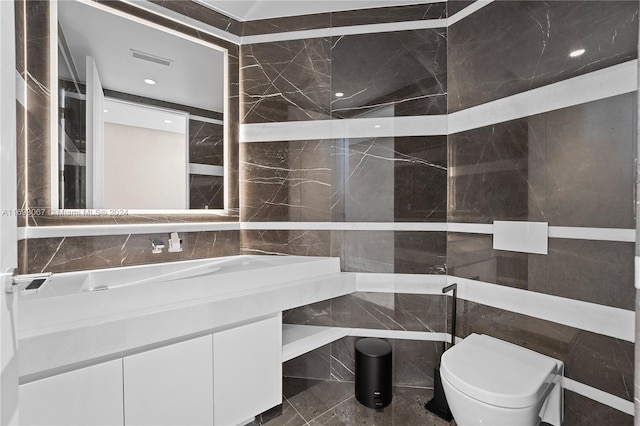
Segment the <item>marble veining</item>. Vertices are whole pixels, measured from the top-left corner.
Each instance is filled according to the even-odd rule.
[[[560,239],[549,239],[549,252],[547,256],[493,250],[491,235],[449,233],[447,248],[448,273],[452,275],[537,292],[630,310],[634,310],[633,263],[634,243]]]
[[[449,220],[457,222],[489,223],[494,220],[523,220],[548,222],[552,226],[578,226],[612,228],[634,228],[633,201],[634,164],[628,160],[635,155],[633,124],[637,109],[635,95],[625,94],[534,116],[467,131],[449,136]]]
[[[353,118],[371,116],[377,117],[380,109],[390,109],[389,116],[408,116],[446,113],[447,73],[447,44],[446,31],[441,29],[417,30],[357,35],[335,36],[331,38],[331,83],[332,93],[344,92],[343,97],[334,97],[331,103],[331,118]]]
[[[638,3],[631,1],[556,1],[552,2],[530,1],[497,1],[483,8],[449,28],[448,64],[449,72],[449,113],[600,69],[637,58],[638,28]],[[585,54],[574,58],[568,56],[570,52],[580,48],[585,49]]]
[[[240,254],[240,244],[239,231],[215,231],[205,232],[182,233],[184,248],[182,252],[168,254],[166,250],[159,254],[151,254],[151,240],[156,238],[166,240],[169,234],[136,234],[93,237],[67,237],[21,240],[19,244],[20,252],[28,258],[29,262],[21,265],[19,273],[59,272],[137,265],[142,264],[167,262],[234,255]]]
[[[311,39],[244,45],[241,48],[242,63],[240,68],[243,84],[242,90],[243,108],[240,122],[247,123],[325,119],[329,118],[330,82],[330,40],[326,38]]]
[[[206,7],[193,1],[171,0],[151,0],[152,2],[191,18],[196,19],[207,24],[233,34],[237,35],[241,34],[242,23],[236,20],[214,10]]]

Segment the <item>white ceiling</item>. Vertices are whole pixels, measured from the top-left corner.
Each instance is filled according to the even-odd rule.
[[[194,0],[231,17],[240,21],[247,21],[281,17],[340,11],[418,4],[438,2],[443,0],[362,0],[246,0]]]
[[[221,112],[223,111],[223,63],[224,57],[222,52],[180,37],[157,30],[148,26],[101,10],[93,6],[73,1],[59,1],[58,6],[58,17],[81,80],[85,81],[85,59],[88,55],[94,57],[104,88],[165,101]],[[131,49],[174,61],[170,67],[131,57]],[[143,82],[146,77],[156,80],[157,84],[153,86],[148,85]]]

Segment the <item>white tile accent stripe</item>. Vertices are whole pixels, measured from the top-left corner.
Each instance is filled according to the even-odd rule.
[[[204,175],[213,176],[224,176],[224,166],[217,166],[202,164],[193,163],[189,163],[189,173],[192,174]]]
[[[493,224],[487,224],[465,223],[455,223],[451,222],[447,224],[449,232],[470,233],[481,234],[493,234]]]
[[[448,130],[450,134],[487,126],[498,123],[538,114],[636,91],[638,87],[638,60],[632,60],[627,62],[538,88],[449,114]]]
[[[569,390],[613,408],[630,415],[634,415],[634,403],[619,397],[582,383],[576,381],[567,377],[563,377],[562,384],[563,388]]]
[[[484,7],[493,2],[493,0],[478,0],[451,16],[447,20],[447,26],[450,26],[461,20],[465,18]]]
[[[448,283],[458,283],[458,297],[474,302],[550,321],[632,342],[635,340],[635,312],[617,308],[524,290],[478,281],[456,277],[448,276]]]
[[[240,125],[240,143],[306,140],[378,137],[426,136],[447,135],[447,115],[427,115],[425,116],[394,117],[322,120],[260,123],[244,124]]]
[[[581,104],[636,91],[638,75],[638,60],[633,60],[607,68],[473,107],[446,115],[430,115],[422,116],[324,120],[241,124],[240,129],[240,143],[276,141],[285,141],[373,137],[427,136],[452,134]]]
[[[416,331],[395,330],[375,329],[351,328],[349,334],[350,336],[357,337],[371,337],[395,339],[408,340],[431,341],[443,341],[451,342],[451,336],[447,333],[428,332]]]
[[[449,275],[444,280],[442,275],[356,273],[356,291],[437,295],[442,295],[442,287],[448,284],[458,283],[458,297],[467,300],[501,309],[526,315],[632,342],[635,340],[634,327],[635,312],[627,310],[566,298],[493,284],[485,282],[461,278]]]
[[[24,227],[18,228],[20,234],[25,236],[25,238],[43,238],[66,237],[93,236],[121,235],[171,232],[193,232],[208,231],[239,230],[241,225],[237,222],[197,222],[195,223],[174,223],[140,224],[99,225],[59,226],[52,226]]]
[[[397,22],[336,27],[276,33],[245,36],[241,38],[241,44],[246,45],[270,42],[275,42],[337,36],[378,33],[436,28],[447,28],[448,19],[431,19],[426,20]]]
[[[578,239],[608,241],[635,242],[636,232],[634,229],[604,228],[576,227],[571,227],[549,226],[549,237],[552,238]]]
[[[240,222],[194,222],[188,223],[97,225],[18,227],[18,240],[28,238],[39,238],[139,234],[159,232],[189,232],[231,230],[314,230],[339,231],[385,231],[428,232],[453,232],[491,235],[493,231],[493,224],[426,222]],[[566,227],[549,227],[549,238],[557,238],[627,242],[635,242],[635,229]]]
[[[319,230],[342,231],[447,231],[447,223],[422,223],[382,222],[241,222],[241,229],[246,230]]]

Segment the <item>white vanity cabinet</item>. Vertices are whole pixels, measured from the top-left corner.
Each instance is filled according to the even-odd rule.
[[[213,334],[214,355],[213,359],[214,381],[214,425],[235,425],[244,424],[255,416],[282,403],[282,337],[281,314],[268,318],[235,327]]]
[[[213,381],[212,360],[213,356],[212,335],[201,337],[129,356],[124,358],[124,417],[126,425],[213,425]]]
[[[122,359],[115,360],[53,376],[40,380],[20,385],[19,390],[20,404],[19,409],[20,425],[123,425],[123,390]]]

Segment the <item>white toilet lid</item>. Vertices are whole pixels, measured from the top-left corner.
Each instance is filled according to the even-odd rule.
[[[473,398],[492,405],[508,408],[523,408],[536,404],[544,395],[551,382],[560,371],[561,362],[533,351],[486,335],[472,334],[445,352],[442,357],[440,370],[442,376],[455,388]]]

